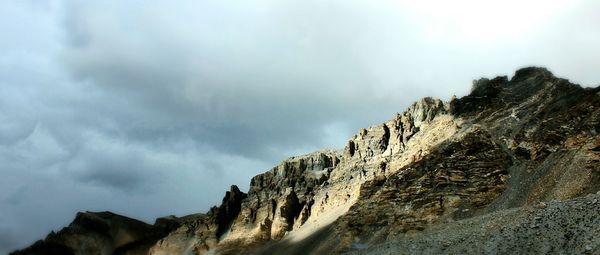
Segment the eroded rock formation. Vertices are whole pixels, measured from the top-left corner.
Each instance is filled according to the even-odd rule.
[[[326,150],[288,159],[272,169],[253,178],[247,195],[234,186],[226,194],[221,205],[205,213],[178,218],[168,217],[158,219],[153,226],[102,214],[85,214],[94,219],[89,224],[79,216],[69,227],[16,254],[53,254],[51,250],[69,251],[73,254],[283,254],[317,254],[352,251],[395,240],[407,240],[430,228],[463,220],[471,220],[514,208],[527,208],[545,201],[574,199],[600,190],[600,88],[584,88],[556,77],[546,69],[532,67],[518,70],[512,78],[501,77],[475,80],[470,95],[448,102],[426,97],[383,124],[359,130],[340,151]],[[600,248],[591,248],[590,252],[600,252]]]

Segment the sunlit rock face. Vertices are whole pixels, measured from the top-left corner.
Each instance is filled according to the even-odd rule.
[[[69,227],[16,254],[89,254],[326,254],[340,252],[365,251],[379,244],[410,238],[417,243],[427,241],[425,232],[453,222],[474,221],[491,213],[502,215],[512,208],[527,208],[543,201],[567,200],[597,192],[600,188],[600,89],[585,89],[556,77],[546,69],[532,67],[518,70],[512,78],[501,77],[475,80],[470,95],[448,102],[426,97],[385,123],[359,130],[341,150],[325,150],[287,159],[272,169],[251,179],[249,191],[245,193],[234,186],[226,194],[221,205],[204,214],[159,218],[153,226],[116,217],[100,216],[89,224],[79,216]]]

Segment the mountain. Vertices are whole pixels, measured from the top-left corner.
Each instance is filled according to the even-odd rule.
[[[234,186],[226,193],[220,206],[211,208],[208,212],[179,218],[172,216],[158,219],[151,225],[110,213],[79,213],[71,225],[25,249],[11,254],[325,254],[335,253],[378,254],[484,253],[489,254],[600,253],[600,195],[594,194],[600,191],[600,88],[584,88],[557,77],[544,68],[530,67],[518,70],[510,80],[505,76],[475,80],[470,95],[447,102],[425,97],[384,123],[361,130],[349,140],[343,150],[325,150],[287,159],[272,169],[251,179],[248,193],[244,193]]]

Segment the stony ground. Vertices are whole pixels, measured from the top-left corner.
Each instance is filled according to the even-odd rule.
[[[347,254],[382,254],[517,254],[572,254],[600,254],[600,194],[595,194],[567,201],[550,201],[532,206],[501,211],[460,221],[441,224],[416,234],[408,234],[403,238],[368,247],[357,245],[363,249],[357,249]]]

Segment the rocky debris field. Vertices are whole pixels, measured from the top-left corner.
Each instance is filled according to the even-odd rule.
[[[541,202],[533,206],[506,210],[458,221],[439,224],[421,232],[411,234],[373,246],[364,246],[346,254],[362,255],[409,254],[600,254],[600,193],[566,201],[557,201]]]

